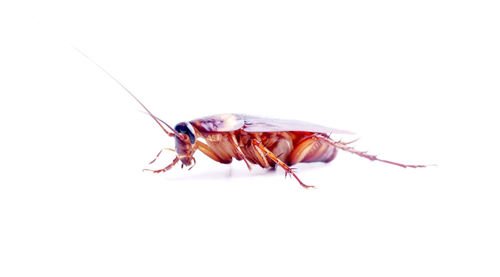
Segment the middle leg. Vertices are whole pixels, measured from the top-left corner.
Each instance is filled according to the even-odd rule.
[[[246,157],[240,147],[236,138],[234,134],[231,134],[230,137],[231,142],[239,157],[240,158],[245,162],[249,170],[251,170],[251,167]]]

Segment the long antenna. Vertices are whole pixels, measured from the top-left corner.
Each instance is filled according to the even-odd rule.
[[[174,129],[169,125],[163,121],[160,122],[157,117],[152,114],[152,113],[138,98],[126,87],[116,78],[100,65],[82,51],[76,47],[72,47],[104,72],[107,75],[112,79],[119,85],[131,96],[141,105],[144,109],[156,122],[163,130],[167,135],[172,136],[176,136],[182,138],[182,135],[180,134]],[[161,123],[165,124],[173,133],[167,131]]]

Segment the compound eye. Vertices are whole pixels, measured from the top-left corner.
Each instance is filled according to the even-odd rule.
[[[188,135],[190,140],[191,144],[195,144],[195,140],[194,131],[190,125],[183,122],[181,123],[177,124],[174,129],[178,132],[184,134]]]

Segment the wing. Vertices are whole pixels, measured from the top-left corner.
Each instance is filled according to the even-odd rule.
[[[292,120],[265,118],[255,116],[245,115],[240,115],[244,120],[245,124],[243,130],[250,132],[271,132],[292,131],[307,132],[329,134],[355,134],[349,131],[336,129],[315,124],[307,122]]]
[[[228,132],[242,129],[247,132],[275,132],[292,131],[307,132],[329,134],[355,134],[345,130],[340,130],[319,125],[301,121],[266,118],[248,115],[236,114],[219,114],[190,121],[191,124],[202,132]]]
[[[219,114],[215,115],[201,118],[190,121],[191,124],[201,132],[227,132],[234,131],[240,129],[244,126],[244,121],[239,114]]]

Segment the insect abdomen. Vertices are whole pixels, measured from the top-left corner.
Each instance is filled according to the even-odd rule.
[[[316,136],[309,136],[300,140],[294,148],[292,152],[289,157],[288,164],[291,165],[299,163],[323,162],[327,163],[331,161],[335,158],[337,153],[337,149],[331,145],[321,140],[318,140]]]

